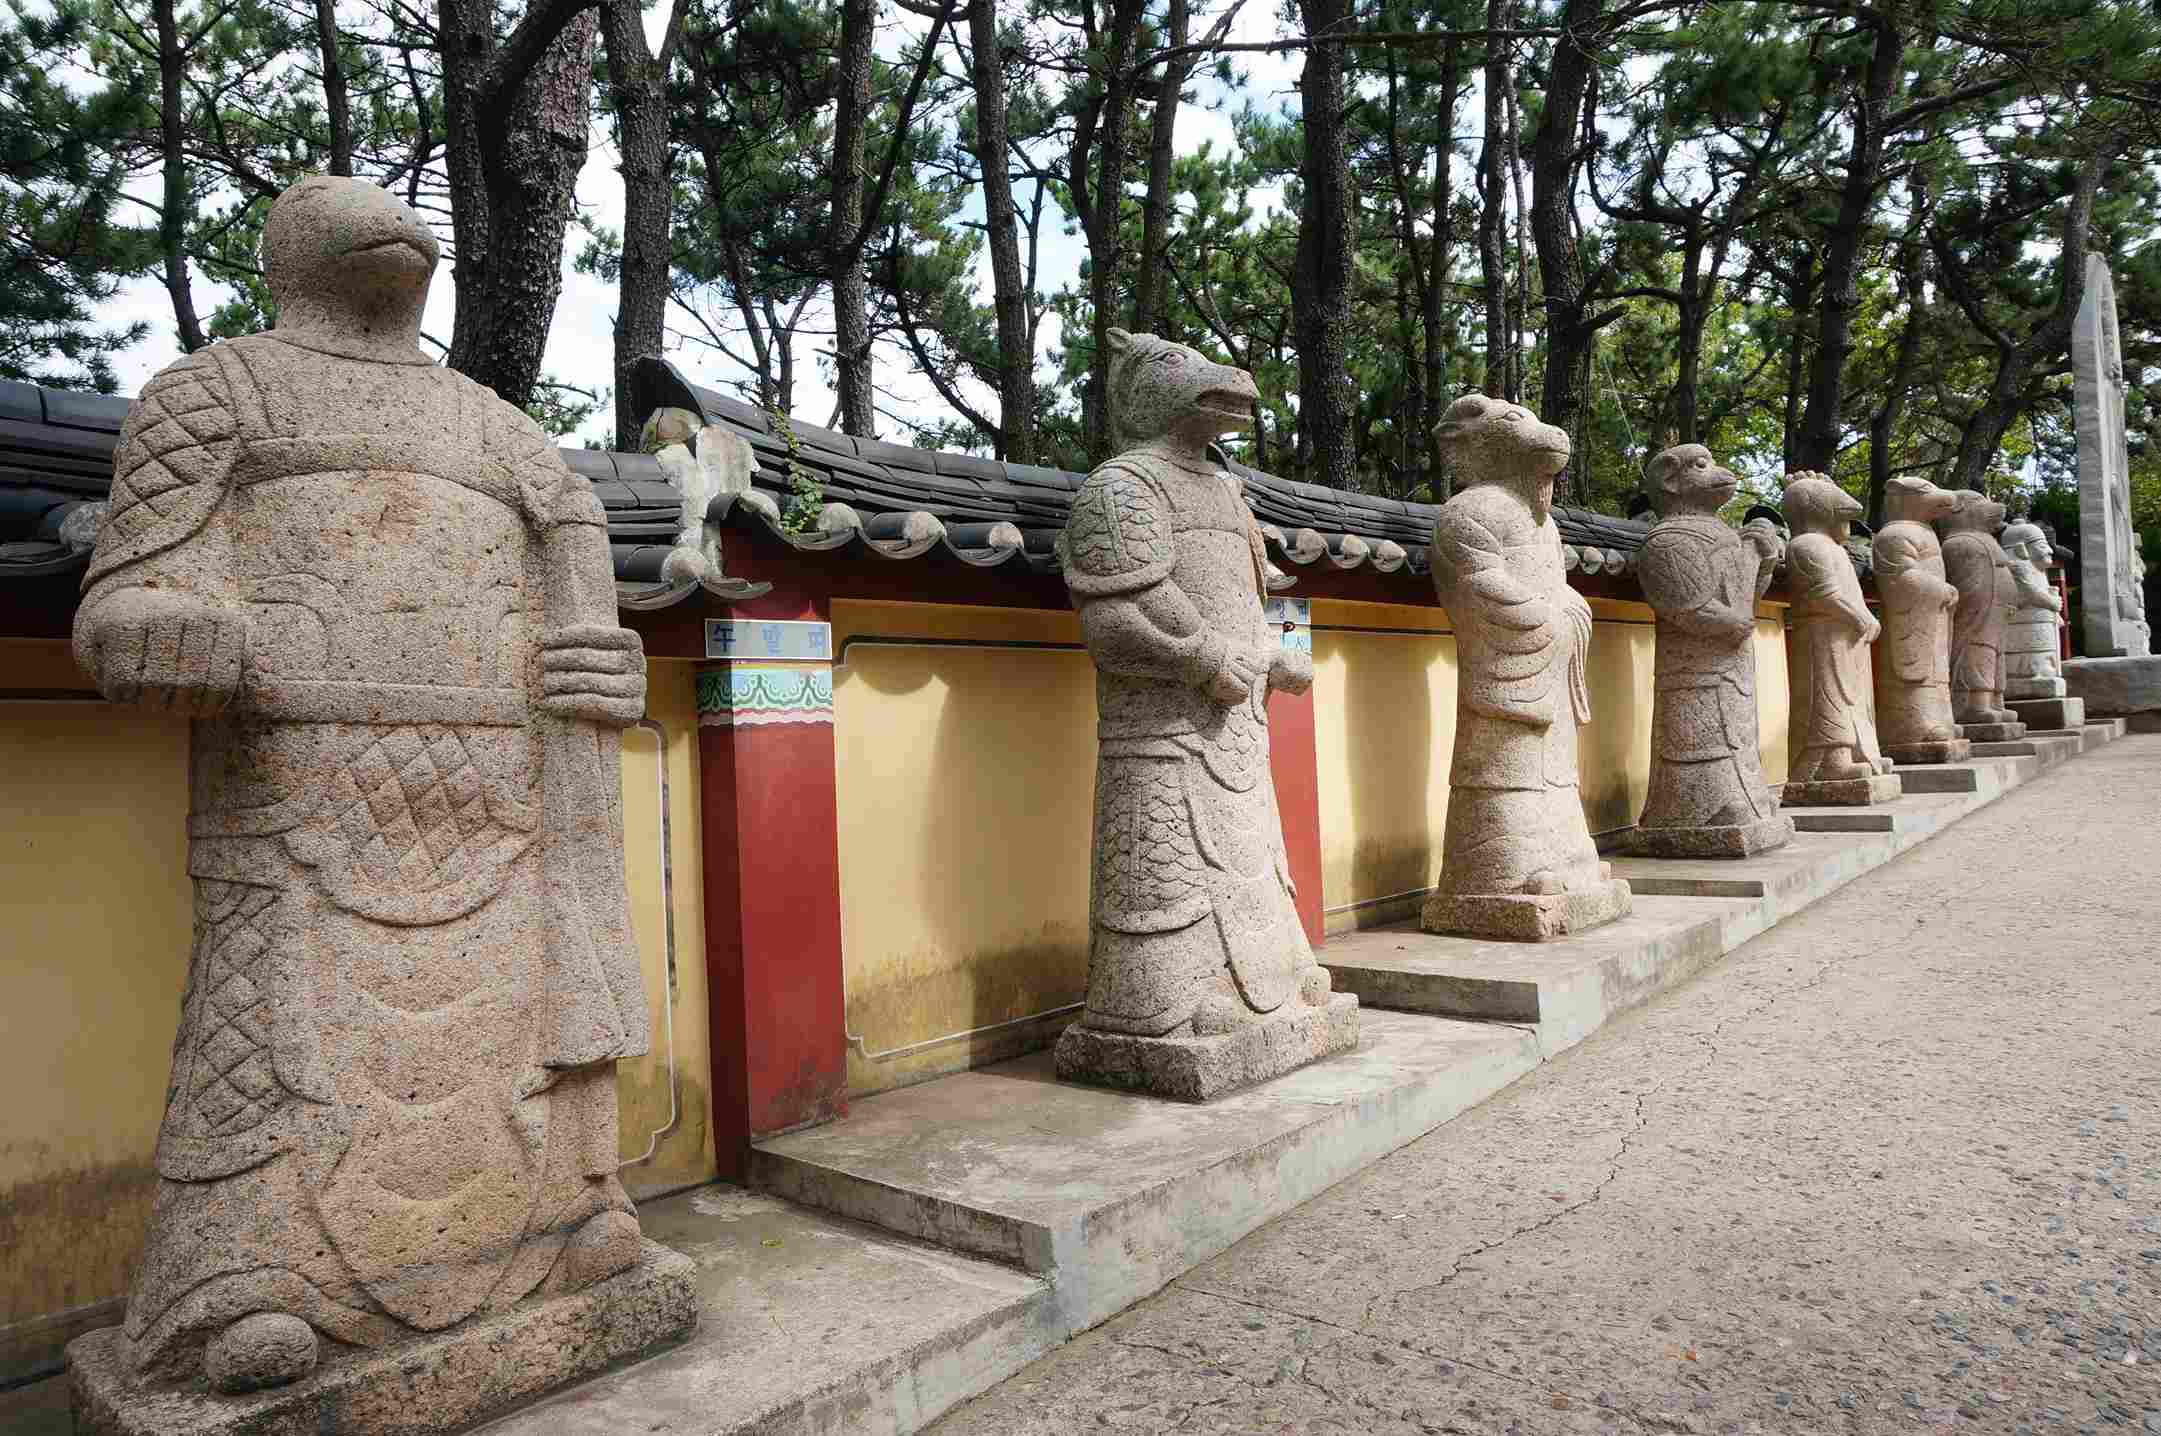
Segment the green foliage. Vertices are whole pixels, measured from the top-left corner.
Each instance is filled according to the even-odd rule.
[[[788,452],[789,497],[782,509],[780,527],[785,534],[801,534],[814,531],[824,503],[823,488],[812,472],[801,462],[802,451],[800,441],[787,415],[775,408],[768,408],[766,412],[773,433],[782,440]]]

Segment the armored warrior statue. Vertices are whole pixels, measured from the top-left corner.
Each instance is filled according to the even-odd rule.
[[[1799,472],[1787,477],[1783,511],[1795,535],[1786,551],[1788,581],[1793,597],[1789,618],[1792,757],[1782,805],[1882,802],[1900,795],[1902,787],[1880,749],[1870,703],[1870,649],[1881,627],[1866,605],[1852,558],[1844,547],[1862,505],[1821,473]]]
[[[77,656],[107,698],[193,718],[189,863],[197,907],[193,954],[156,1164],[161,1180],[123,1328],[77,1342],[78,1375],[119,1406],[127,1390],[201,1378],[226,1392],[296,1383],[335,1347],[376,1348],[444,1331],[537,1294],[571,1293],[642,1265],[639,1222],[618,1180],[615,1059],[646,1050],[644,984],[626,914],[617,730],[641,717],[645,682],[638,636],[617,625],[601,505],[523,413],[419,353],[415,341],[438,243],[413,210],[355,179],[303,180],[273,204],[262,237],[278,327],[189,354],[151,380],[128,418],[74,636]],[[447,1391],[444,1420],[453,1425],[486,1411],[484,1396]],[[648,1331],[627,1348],[594,1342],[601,1364],[652,1341]],[[587,1368],[549,1354],[557,1382]]]
[[[2006,627],[2004,651],[2004,692],[2007,700],[2062,698],[2066,687],[2060,673],[2060,632],[2064,625],[2062,599],[2043,571],[2053,560],[2053,551],[2043,530],[2035,524],[2022,522],[2007,527],[1999,540],[2009,560],[2015,595],[2012,616]]]
[[[1884,645],[1875,670],[1876,719],[1884,753],[1899,765],[1961,762],[1971,755],[1971,742],[1959,736],[1950,699],[1949,612],[1958,600],[1958,589],[1946,580],[1941,545],[1931,522],[1952,512],[1955,495],[1916,477],[1891,478],[1886,497],[1888,520],[1872,541],[1873,569],[1884,617]]]
[[[1651,772],[1645,809],[1638,823],[1639,852],[1660,857],[1742,857],[1784,845],[1795,831],[1761,777],[1753,644],[1755,602],[1767,588],[1784,547],[1773,527],[1759,519],[1739,534],[1722,521],[1718,511],[1732,499],[1738,480],[1700,444],[1669,447],[1651,460],[1644,488],[1660,515],[1641,551],[1640,581],[1657,620]]]
[[[1311,683],[1311,656],[1283,646],[1263,615],[1265,550],[1238,483],[1209,452],[1214,437],[1247,426],[1255,393],[1250,376],[1159,338],[1112,331],[1111,402],[1126,451],[1095,469],[1078,494],[1058,550],[1098,678],[1099,758],[1096,782],[1089,994],[1083,1015],[1062,1036],[1055,1055],[1061,1076],[1200,1101],[1357,1044],[1356,998],[1333,994],[1298,920],[1270,770],[1267,700],[1270,690],[1304,692]]]
[[[1953,511],[1936,520],[1947,580],[1959,593],[1952,615],[1950,677],[1953,712],[1963,736],[1975,741],[2013,740],[2024,733],[2015,713],[2003,706],[2003,636],[2016,591],[2008,557],[1994,535],[2005,515],[2004,505],[1976,491],[1955,490]]]
[[[1458,477],[1459,491],[1439,512],[1430,551],[1435,588],[1455,630],[1459,667],[1458,704],[1442,867],[1422,920],[1426,930],[1537,940],[1584,929],[1628,913],[1630,889],[1601,862],[1585,821],[1578,788],[1577,729],[1591,718],[1585,664],[1593,624],[1588,604],[1566,582],[1560,534],[1551,512],[1554,484],[1571,455],[1567,432],[1541,422],[1520,407],[1473,394],[1453,403],[1435,432]]]

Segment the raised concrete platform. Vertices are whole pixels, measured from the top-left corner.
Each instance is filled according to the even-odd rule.
[[[2117,716],[2161,709],[2161,655],[2133,657],[2078,658],[2063,662],[2061,670],[2069,695],[2083,699],[2088,716]]]
[[[734,1186],[714,1185],[646,1204],[639,1209],[645,1231],[691,1259],[701,1318],[691,1339],[671,1352],[601,1378],[483,1428],[492,1436],[604,1436],[661,1431],[683,1436],[779,1432],[903,1433],[918,1430],[951,1406],[984,1390],[1066,1337],[1049,1320],[1048,1284],[1013,1268],[944,1251]]]
[[[1361,1013],[1361,1046],[1212,1103],[1194,1105],[1055,1081],[1047,1052],[873,1096],[840,1121],[762,1142],[753,1151],[752,1184],[799,1202],[1040,1274],[1050,1280],[1048,1329],[1062,1336],[1087,1328],[1159,1289],[1268,1221],[1460,1113],[1537,1065],[1541,1050],[1536,1033],[1510,1027],[1375,1010]]]

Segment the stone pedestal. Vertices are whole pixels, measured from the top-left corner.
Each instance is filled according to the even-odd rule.
[[[2069,695],[2082,700],[2087,711],[2095,716],[2118,716],[2161,709],[2161,656],[2076,658],[2065,663],[2062,669]]]
[[[569,1295],[532,1298],[441,1332],[377,1349],[334,1348],[310,1375],[290,1385],[248,1395],[215,1395],[201,1381],[179,1389],[135,1383],[126,1338],[117,1326],[77,1338],[67,1353],[77,1436],[414,1436],[466,1429],[627,1360],[676,1343],[691,1333],[697,1319],[696,1265],[691,1259],[648,1239],[633,1267]]]
[[[1523,941],[1545,941],[1580,932],[1627,915],[1633,906],[1628,882],[1610,877],[1610,865],[1601,863],[1600,868],[1604,881],[1579,890],[1550,894],[1467,894],[1437,893],[1426,900],[1420,924],[1426,932],[1437,934],[1464,934]]]
[[[1971,758],[1972,742],[1962,736],[1953,739],[1883,745],[1883,751],[1898,767],[1961,763]]]
[[[1741,825],[1656,828],[1638,828],[1632,850],[1640,856],[1670,858],[1744,858],[1777,848],[1791,841],[1796,831],[1790,818],[1782,813]]]
[[[1062,1079],[1145,1092],[1181,1101],[1204,1102],[1326,1057],[1356,1049],[1359,1039],[1358,999],[1351,994],[1333,994],[1319,1007],[1295,999],[1262,1019],[1243,1022],[1229,1032],[1212,1035],[1177,1034],[1158,1038],[1116,1033],[1076,1025],[1066,1028],[1055,1048],[1056,1071]]]
[[[1993,743],[2015,741],[2024,736],[2025,726],[2022,722],[1996,722],[1992,723],[1962,723],[1958,725],[1960,737],[1972,743]]]
[[[1782,807],[1867,805],[1892,801],[1902,796],[1903,786],[1897,774],[1880,774],[1867,777],[1786,783],[1780,793]]]
[[[2018,715],[2020,722],[2029,730],[2042,729],[2051,730],[2081,727],[2085,720],[2083,698],[2057,697],[2007,700],[2006,706]]]

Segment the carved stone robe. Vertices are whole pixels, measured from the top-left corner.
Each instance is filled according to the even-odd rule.
[[[1946,742],[1957,737],[1950,695],[1949,622],[1947,604],[1958,592],[1946,580],[1941,541],[1929,525],[1912,519],[1887,523],[1871,541],[1875,575],[1883,613],[1882,657],[1877,686],[1877,720],[1881,742],[1894,745]]]
[[[1789,741],[1795,755],[1788,774],[1793,781],[1810,780],[1822,760],[1848,749],[1855,760],[1874,763],[1882,758],[1871,708],[1870,647],[1852,630],[1850,613],[1866,608],[1857,573],[1845,549],[1825,533],[1803,533],[1787,547],[1788,581],[1795,596],[1790,609],[1792,717]]]
[[[1316,964],[1295,910],[1269,762],[1266,673],[1255,678],[1245,699],[1226,707],[1182,675],[1164,676],[1159,653],[1119,653],[1091,643],[1097,667],[1099,758],[1096,776],[1089,991],[1082,1024],[1101,1030],[1157,1037],[1184,1024],[1226,966],[1247,1008],[1270,1013],[1297,995],[1301,976]],[[1234,642],[1266,652],[1278,643],[1261,606],[1264,560],[1259,532],[1231,475],[1195,475],[1147,455],[1112,458],[1092,473],[1076,500],[1061,546],[1066,580],[1078,606],[1149,599],[1180,615],[1182,630],[1213,650]]]
[[[452,370],[356,361],[265,335],[212,345],[165,370],[146,388],[120,439],[110,515],[87,578],[91,604],[132,585],[168,585],[247,614],[248,680],[232,707],[193,726],[189,868],[197,904],[193,953],[156,1161],[161,1180],[125,1327],[145,1374],[185,1374],[192,1350],[223,1324],[255,1311],[293,1313],[336,1340],[371,1346],[507,1305],[547,1283],[570,1231],[602,1210],[630,1208],[618,1182],[613,1059],[645,1050],[646,1010],[621,869],[619,744],[613,732],[539,712],[538,641],[547,627],[614,621],[602,512],[586,481],[566,471],[538,429]]]

